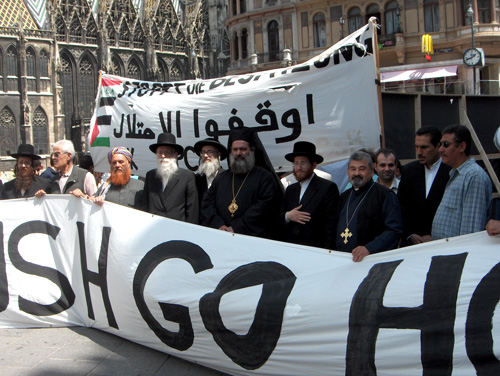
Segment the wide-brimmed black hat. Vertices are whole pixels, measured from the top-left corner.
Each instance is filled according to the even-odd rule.
[[[42,158],[38,155],[36,155],[34,150],[34,146],[30,144],[20,144],[18,148],[18,152],[14,154],[10,154],[10,156],[17,159],[17,158],[21,156],[25,156],[30,158],[34,160],[38,160]]]
[[[309,158],[312,163],[316,162],[318,164],[323,162],[324,158],[320,155],[316,154],[316,146],[312,143],[305,141],[300,141],[295,143],[293,148],[293,152],[285,155],[285,159],[293,163],[296,156],[305,156]]]
[[[168,146],[173,148],[179,153],[177,154],[182,154],[184,149],[181,145],[177,144],[175,136],[171,133],[167,132],[163,133],[162,133],[158,136],[157,143],[153,144],[149,146],[150,150],[154,153],[156,153],[157,148],[160,146]]]
[[[204,146],[212,146],[216,148],[220,153],[220,159],[223,160],[227,157],[227,149],[219,142],[213,138],[206,138],[206,139],[196,142],[194,146],[194,149],[197,155],[200,156],[201,150]]]

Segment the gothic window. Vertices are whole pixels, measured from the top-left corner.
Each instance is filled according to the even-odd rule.
[[[348,12],[348,33],[352,33],[362,27],[362,22],[361,11],[359,7],[352,7]]]
[[[97,83],[94,65],[88,56],[85,56],[81,61],[79,67],[79,81],[78,86],[79,98],[80,114],[83,115],[83,120],[90,120],[93,112],[96,94],[96,85]]]
[[[70,42],[76,42],[81,43],[82,29],[80,22],[76,16],[76,14],[73,19],[69,30],[70,36]]]
[[[66,25],[64,19],[60,13],[58,12],[55,23],[56,25],[56,30],[57,40],[61,41],[65,41]]]
[[[123,72],[122,65],[119,59],[115,56],[111,59],[111,69],[110,73],[114,75],[123,76]]]
[[[134,48],[144,48],[144,34],[140,23],[137,23],[133,38],[134,40]]]
[[[279,35],[278,22],[276,21],[271,21],[268,25],[268,39],[269,57],[269,61],[277,61],[279,58]]]
[[[89,17],[89,21],[88,21],[86,29],[86,33],[87,43],[92,44],[97,44],[97,26],[93,17]]]
[[[48,119],[46,114],[44,110],[39,106],[35,111],[33,115],[32,127],[33,131],[33,141],[36,154],[49,154],[48,145]]]
[[[130,41],[130,32],[128,27],[126,23],[124,22],[123,22],[120,29],[119,38],[119,46],[122,47],[129,47]]]
[[[170,81],[179,81],[183,79],[182,75],[182,71],[178,64],[176,63],[174,63],[171,68],[170,77]]]
[[[40,76],[43,77],[49,77],[49,56],[48,52],[44,49],[42,49],[40,53]]]
[[[7,49],[6,70],[6,74],[8,77],[8,81],[6,91],[18,91],[18,56],[16,48],[11,46]]]
[[[72,63],[72,62],[68,56],[64,54],[61,57],[61,64],[60,81],[61,85],[64,89],[63,96],[63,112],[65,116],[65,126],[66,134],[69,135],[71,134],[71,129],[74,110],[73,99],[74,95],[73,74],[74,69]]]
[[[8,155],[15,152],[17,143],[17,137],[16,126],[14,116],[11,110],[6,106],[0,113],[0,155]]]
[[[164,82],[165,82],[169,81],[168,74],[168,69],[166,65],[163,60],[164,59],[158,58],[157,61],[159,71],[159,75],[158,80]]]
[[[241,39],[242,55],[242,59],[244,59],[248,58],[248,46],[247,48],[248,40],[248,32],[247,28],[242,30]]]
[[[478,19],[480,23],[489,23],[491,22],[490,11],[491,0],[477,0],[478,14]]]
[[[106,22],[106,27],[110,45],[113,46],[116,44],[116,34],[115,30],[111,17],[108,17],[107,24]]]
[[[32,47],[28,47],[26,50],[26,66],[27,86],[27,90],[33,92],[37,91],[36,90],[35,65],[35,53]]]
[[[440,27],[440,21],[439,16],[440,18],[439,5],[439,0],[424,0],[424,16],[425,32],[432,32],[439,31]]]
[[[313,28],[314,46],[315,48],[322,47],[326,46],[326,34],[325,15],[322,13],[318,13],[314,15],[313,20]]]
[[[397,14],[398,4],[396,1],[390,1],[386,6],[385,14],[386,28],[386,34],[394,34],[398,32],[399,32],[399,26],[400,24],[399,15]]]
[[[135,60],[137,59],[131,59],[128,66],[127,73],[127,77],[139,80],[141,79],[141,71],[139,63]]]

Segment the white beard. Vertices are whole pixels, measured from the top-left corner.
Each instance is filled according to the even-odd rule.
[[[158,158],[157,161],[157,176],[161,178],[165,184],[165,185],[168,184],[169,179],[173,176],[178,169],[178,167],[177,162],[175,158]]]
[[[200,164],[198,168],[198,172],[200,175],[204,175],[208,178],[213,178],[218,172],[221,166],[219,159],[212,161],[206,161],[200,160]]]

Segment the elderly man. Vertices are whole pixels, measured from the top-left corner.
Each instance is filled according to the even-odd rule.
[[[338,250],[352,253],[354,262],[358,262],[368,255],[396,248],[402,233],[402,221],[399,203],[395,194],[388,188],[376,183],[372,180],[374,168],[371,156],[366,153],[358,151],[353,153],[350,157],[348,165],[348,177],[353,187],[341,194],[339,208],[339,216],[336,241]]]
[[[230,232],[270,238],[276,238],[280,229],[279,213],[283,200],[282,188],[278,178],[272,169],[269,159],[255,131],[250,128],[241,127],[231,131],[228,143],[230,169],[220,172],[208,190],[203,200],[202,207],[202,225]]]
[[[177,144],[175,136],[168,132],[158,135],[157,143],[150,145],[150,150],[156,154],[157,162],[157,168],[150,171],[146,174],[145,184],[141,200],[138,208],[156,215],[162,216],[191,223],[198,223],[199,209],[198,196],[194,174],[190,171],[179,168],[177,162],[178,156],[183,154],[183,147]]]
[[[380,148],[377,152],[375,156],[375,171],[378,176],[376,182],[392,190],[396,195],[398,192],[398,188],[400,180],[396,177],[396,173],[398,162],[395,154],[392,150],[384,148]]]
[[[438,144],[442,135],[440,130],[432,126],[421,127],[416,133],[415,140],[416,153],[418,160],[405,165],[402,170],[401,182],[399,186],[398,196],[401,207],[403,222],[403,239],[406,245],[418,244],[432,240],[431,233],[433,218],[440,203],[448,180],[451,167],[443,163],[440,156]]]
[[[317,176],[314,172],[317,165],[323,161],[323,156],[316,154],[316,146],[309,142],[300,141],[294,144],[293,152],[285,155],[285,159],[293,163],[293,173],[298,182],[288,186],[285,195],[285,211],[283,218],[286,224],[286,230],[285,241],[294,243],[330,249],[335,249],[335,231],[337,223],[339,192],[336,184],[330,181]]]
[[[131,207],[135,207],[139,201],[140,195],[144,186],[144,182],[140,180],[131,178],[132,171],[131,170],[132,155],[128,149],[124,147],[114,147],[108,154],[108,160],[110,164],[110,177],[102,184],[93,200],[97,204],[102,206],[105,200],[111,202],[122,205]]]
[[[227,157],[227,149],[218,141],[212,138],[208,138],[197,142],[194,146],[194,150],[199,157],[199,164],[197,172],[195,175],[200,205],[205,194],[215,178],[223,169],[220,162]]]
[[[453,125],[445,128],[439,145],[439,150],[443,162],[451,166],[450,177],[440,204],[434,217],[432,228],[432,239],[438,239],[462,235],[481,231],[485,229],[492,192],[491,180],[481,167],[476,163],[474,158],[470,158],[470,152],[472,144],[471,132],[464,125]]]
[[[34,154],[34,147],[29,144],[21,144],[18,148],[18,152],[10,155],[17,160],[14,170],[16,178],[8,182],[3,186],[2,199],[22,198],[33,197],[37,191],[42,190],[50,192],[51,188],[51,182],[49,179],[41,178],[37,175],[33,166],[35,160],[40,160],[40,156]]]
[[[52,155],[54,166],[59,172],[53,179],[54,185],[52,193],[61,194],[70,193],[77,197],[81,197],[88,198],[96,193],[97,189],[95,178],[90,172],[73,164],[73,159],[75,155],[75,151],[73,143],[68,140],[60,140],[53,145],[53,150]],[[43,189],[35,193],[37,197],[41,197],[46,193]]]

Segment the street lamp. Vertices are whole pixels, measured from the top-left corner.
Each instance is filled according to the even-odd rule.
[[[344,37],[344,32],[343,28],[346,20],[345,19],[342,15],[339,19],[339,22],[341,26],[341,32],[340,39],[343,39]]]
[[[398,5],[395,11],[395,13],[397,17],[397,22],[396,33],[401,33],[401,27],[400,18],[401,10],[399,6],[400,5]]]
[[[469,1],[469,6],[466,12],[466,17],[470,18],[471,28],[472,48],[474,49],[475,47],[474,32],[474,12],[472,7],[472,3],[473,2]],[[476,92],[476,68],[477,67],[473,66],[473,93],[475,96]]]

